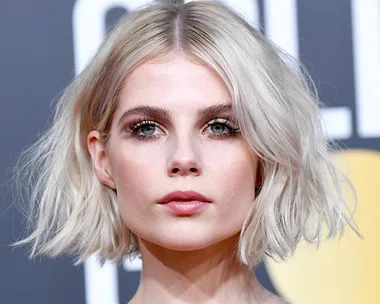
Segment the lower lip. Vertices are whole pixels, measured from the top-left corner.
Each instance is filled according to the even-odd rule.
[[[163,205],[172,212],[176,214],[183,215],[190,215],[198,213],[202,211],[209,203],[210,202],[198,201],[172,201],[161,205]]]

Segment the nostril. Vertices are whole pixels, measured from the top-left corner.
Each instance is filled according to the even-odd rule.
[[[197,168],[193,167],[191,168],[189,168],[187,172],[193,173],[197,173],[200,171]],[[171,174],[176,174],[180,173],[181,169],[179,168],[174,168],[171,170]]]

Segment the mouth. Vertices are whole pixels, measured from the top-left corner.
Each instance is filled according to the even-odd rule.
[[[210,199],[197,192],[193,191],[175,191],[166,195],[162,198],[159,201],[160,204],[165,204],[174,201],[181,201],[185,202],[194,201],[198,201],[207,203],[211,203]]]
[[[160,199],[158,203],[168,209],[172,213],[179,215],[192,215],[200,212],[206,208],[212,201],[208,198],[197,192],[193,191],[174,191]]]

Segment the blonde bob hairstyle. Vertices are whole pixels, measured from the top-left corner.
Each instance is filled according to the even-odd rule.
[[[30,208],[28,215],[30,234],[16,244],[31,244],[30,256],[42,255],[55,256],[65,253],[76,254],[78,264],[96,252],[101,262],[109,261],[120,262],[139,253],[137,239],[124,224],[119,213],[116,191],[98,182],[85,141],[88,133],[95,129],[99,131],[106,146],[123,81],[138,65],[158,57],[184,53],[191,61],[211,67],[224,82],[231,95],[234,113],[244,139],[252,152],[259,156],[262,184],[242,227],[239,241],[238,258],[243,265],[254,266],[265,254],[282,259],[291,256],[301,238],[317,245],[325,236],[329,238],[338,234],[347,223],[353,228],[349,211],[341,190],[342,179],[347,182],[334,163],[321,121],[318,101],[311,81],[299,63],[270,42],[256,29],[235,12],[224,5],[213,1],[159,1],[128,13],[106,38],[90,62],[65,90],[57,105],[52,125],[34,145],[23,151],[17,164],[15,174],[18,189],[25,190]]]

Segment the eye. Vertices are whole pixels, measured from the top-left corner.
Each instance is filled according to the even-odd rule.
[[[129,130],[125,130],[128,132],[133,136],[140,139],[148,139],[157,137],[166,133],[163,131],[161,126],[157,123],[153,121],[145,120],[140,120],[140,121],[132,123],[129,126]]]
[[[214,121],[208,122],[206,127],[203,131],[210,134],[210,136],[218,138],[228,136],[233,136],[239,134],[240,132],[239,128],[235,126],[235,124],[230,121],[226,119],[215,119]]]

